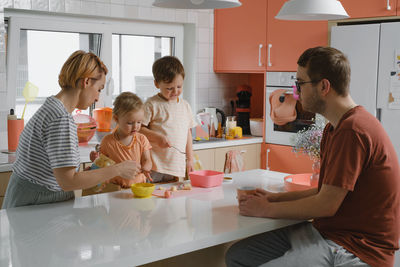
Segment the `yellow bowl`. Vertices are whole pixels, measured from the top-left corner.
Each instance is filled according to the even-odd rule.
[[[136,198],[145,198],[150,197],[155,188],[155,185],[150,183],[136,183],[131,186],[131,189],[133,193]]]

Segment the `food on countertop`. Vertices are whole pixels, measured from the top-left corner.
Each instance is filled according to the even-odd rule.
[[[177,191],[177,186],[171,186],[170,191],[175,192],[173,191]]]
[[[172,193],[171,191],[166,190],[164,194],[165,199],[166,198],[170,198]]]

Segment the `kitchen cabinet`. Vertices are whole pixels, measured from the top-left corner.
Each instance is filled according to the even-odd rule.
[[[350,18],[359,18],[376,17],[391,16],[395,16],[400,14],[400,12],[396,12],[398,8],[398,0],[342,0],[340,1],[348,14],[349,14]],[[390,6],[390,9],[387,7]]]
[[[294,174],[299,173],[312,173],[312,166],[313,162],[308,155],[293,152],[291,146],[278,145],[274,144],[264,144],[262,148],[266,150],[265,156],[266,154],[266,169],[268,170]]]
[[[0,208],[1,208],[4,198],[5,194],[8,184],[10,177],[12,173],[13,172],[0,172]]]
[[[215,149],[206,149],[202,150],[198,150],[194,151],[194,155],[195,153],[198,157],[201,163],[203,169],[208,170],[214,170],[215,166]]]
[[[250,144],[248,145],[243,145],[226,147],[209,149],[199,150],[195,150],[194,153],[198,155],[203,167],[203,169],[212,170],[223,172],[225,164],[226,154],[228,151],[233,150],[243,151],[242,155],[244,160],[245,170],[258,169],[261,167],[261,162],[260,158],[261,150],[261,144]]]
[[[297,67],[297,59],[304,50],[308,48],[320,45],[325,46],[328,40],[328,27],[327,22],[313,21],[302,22],[298,21],[284,21],[275,19],[276,15],[286,0],[241,0],[242,6],[237,8],[215,10],[214,27],[214,72],[232,72],[253,73],[269,71],[296,71]]]

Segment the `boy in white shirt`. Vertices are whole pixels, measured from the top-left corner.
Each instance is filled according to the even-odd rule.
[[[151,175],[154,182],[165,182],[175,180],[181,180],[185,175],[185,171],[189,172],[193,171],[193,157],[191,128],[196,125],[193,119],[191,108],[188,102],[179,97],[182,93],[185,74],[183,66],[178,58],[171,56],[166,56],[155,61],[152,68],[155,85],[161,92],[148,99],[145,104],[145,117],[143,121],[143,126],[140,132],[146,135],[152,146],[152,153],[153,167]]]

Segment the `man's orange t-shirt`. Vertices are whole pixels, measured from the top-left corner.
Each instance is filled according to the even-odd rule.
[[[388,136],[379,121],[365,110],[362,106],[357,106],[346,113],[335,128],[329,123],[325,128],[321,144],[321,163],[319,187],[323,184],[331,185],[347,189],[348,193],[335,215],[331,217],[314,219],[313,225],[326,238],[333,241],[342,246],[368,264],[372,266],[394,266],[394,253],[398,246],[400,231],[400,173],[398,159],[394,148]]]
[[[117,163],[119,163],[127,160],[131,160],[141,163],[141,156],[145,150],[151,150],[151,146],[146,136],[140,133],[135,133],[130,144],[126,146],[120,143],[116,138],[114,133],[113,133],[103,137],[100,147],[100,152],[111,159]],[[143,182],[147,181],[144,173],[140,173],[131,179],[129,179],[132,183]],[[117,179],[125,179],[121,177],[116,177],[110,180],[111,183]]]

